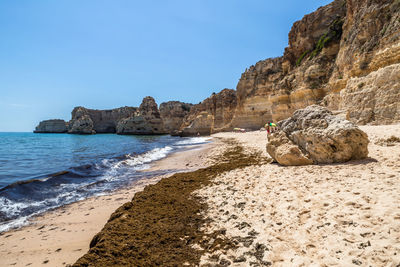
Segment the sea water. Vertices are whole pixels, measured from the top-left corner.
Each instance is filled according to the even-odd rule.
[[[109,134],[87,135],[53,134],[13,133],[0,133],[0,232],[25,225],[31,217],[57,207],[84,199],[92,196],[108,194],[113,190],[120,188],[140,179],[144,179],[176,170],[169,170],[154,172],[144,172],[152,162],[166,157],[172,153],[189,147],[207,142],[206,138],[199,137],[191,138],[181,138],[164,135],[150,136],[133,136]]]

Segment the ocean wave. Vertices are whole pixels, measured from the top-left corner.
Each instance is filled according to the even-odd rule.
[[[180,146],[185,145],[194,145],[203,144],[208,142],[212,139],[208,137],[187,137],[189,138],[184,138],[184,140],[179,141],[175,144]]]
[[[31,217],[49,210],[55,208],[81,200],[91,196],[102,195],[110,191],[142,177],[138,171],[149,168],[151,163],[166,157],[174,150],[173,146],[168,145],[164,147],[154,148],[147,152],[140,154],[129,154],[109,159],[104,159],[95,164],[89,165],[84,165],[71,168],[67,171],[41,177],[27,181],[17,182],[3,188],[0,192],[0,232],[20,227],[28,223]]]

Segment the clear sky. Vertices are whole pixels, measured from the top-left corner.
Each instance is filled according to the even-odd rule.
[[[226,88],[235,88],[242,72],[248,67],[263,59],[281,56],[288,42],[288,33],[293,23],[319,7],[328,4],[332,0],[245,0],[91,0],[0,0],[0,131],[32,131],[40,120],[55,118],[69,120],[74,105],[98,109],[108,109],[123,106],[139,106],[143,96],[152,95],[158,103],[171,100],[198,103],[211,94]]]

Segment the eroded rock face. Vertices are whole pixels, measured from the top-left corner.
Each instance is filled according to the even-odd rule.
[[[72,113],[72,118],[69,124],[69,133],[85,134],[89,133],[115,133],[118,122],[123,119],[131,116],[138,111],[138,108],[132,107],[124,107],[108,110],[99,110],[89,109],[82,107],[75,107]],[[93,127],[90,129],[88,128]]]
[[[120,134],[164,134],[179,130],[184,118],[189,112],[192,105],[176,101],[167,102],[162,104],[162,116],[154,99],[149,96],[144,98],[139,108],[135,107],[124,107],[108,110],[99,110],[89,109],[82,107],[75,107],[72,112],[72,119],[67,123],[61,120],[51,120],[42,122],[36,129],[35,132],[67,132],[73,134],[117,133]],[[166,123],[166,127],[164,127],[164,120]]]
[[[395,121],[400,121],[400,64],[394,64],[372,72],[365,76],[352,78],[348,81],[346,86],[340,93],[340,98],[341,100],[339,108],[347,111],[347,119],[351,120],[359,124],[366,124],[372,122],[379,124],[389,124]]]
[[[37,127],[35,128],[34,133],[66,133],[67,131],[67,124],[64,120],[56,119],[52,119],[54,120],[49,120],[41,121]]]
[[[270,136],[269,144],[267,146],[267,152],[282,165],[292,165],[290,160],[285,159],[284,153],[277,152],[291,150],[296,156],[295,160],[305,157],[315,163],[335,163],[366,158],[368,155],[368,145],[369,141],[367,135],[352,123],[335,116],[327,109],[318,105],[313,105],[304,109],[298,110],[289,118],[278,123],[280,130],[279,132]],[[300,152],[292,147],[297,146]],[[287,136],[287,141],[282,135]]]
[[[159,112],[164,124],[164,128],[167,133],[173,133],[179,131],[184,119],[189,113],[193,105],[191,104],[181,102],[177,101],[171,101],[160,104]]]
[[[336,0],[308,15],[294,24],[289,34],[289,45],[285,50],[283,57],[264,60],[252,66],[243,73],[237,87],[237,98],[238,104],[231,125],[235,127],[254,129],[258,129],[268,121],[278,121],[289,117],[297,110],[313,104],[322,104],[330,109],[347,113],[350,120],[359,123],[392,123],[398,121],[398,104],[400,100],[397,89],[400,83],[399,70],[395,65],[400,63],[400,2],[391,0]],[[390,77],[391,81],[384,87],[381,82],[372,82],[373,78],[382,80]],[[364,91],[356,88],[355,82],[366,85]],[[360,94],[355,101],[350,98]]]
[[[210,97],[206,99],[199,104],[192,106],[190,111],[183,121],[181,128],[182,135],[186,136],[199,134],[202,135],[228,130],[232,128],[231,123],[236,106],[236,94],[235,90],[229,89],[225,89],[217,94],[213,93]]]
[[[127,118],[120,120],[117,125],[116,130],[117,134],[163,134],[165,133],[163,121],[158,110],[158,107],[153,97],[148,96],[143,99],[142,103],[139,108],[139,112],[138,112]]]
[[[211,134],[211,132],[212,128],[213,130],[214,116],[205,111],[203,111],[192,120],[190,125],[186,127],[181,131],[180,136],[184,137],[187,136],[209,135]]]
[[[84,115],[79,116],[79,118],[70,121],[69,126],[68,133],[77,134],[95,134],[94,125],[92,120],[89,115],[86,114]]]

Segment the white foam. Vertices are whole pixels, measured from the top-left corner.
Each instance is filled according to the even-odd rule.
[[[121,168],[126,168],[128,167],[134,170],[143,170],[149,168],[148,164],[154,161],[159,160],[166,157],[174,148],[167,146],[162,148],[156,148],[152,150],[142,154],[133,156],[128,156],[127,160],[121,160],[123,161],[116,162],[110,166],[108,170],[103,176],[104,180],[111,181],[118,179],[120,174]]]
[[[192,145],[205,143],[211,140],[210,139],[209,137],[189,137],[191,138],[186,138],[183,140],[177,142],[176,144],[179,145]]]
[[[5,223],[0,223],[0,233],[3,232],[13,229],[18,228],[24,226],[28,224],[28,218],[31,216],[27,216],[25,217],[21,217],[17,219],[10,221],[9,221]]]
[[[59,186],[65,191],[60,193],[56,196],[41,201],[19,202],[8,199],[4,197],[0,197],[0,211],[8,216],[12,217],[17,216],[31,207],[39,207],[37,211],[27,216],[23,216],[4,222],[0,223],[0,232],[8,231],[8,230],[21,227],[28,224],[31,217],[57,207],[84,199],[84,196],[79,196],[76,190],[79,188],[83,188],[91,183],[84,183],[82,184],[60,184]],[[143,154],[132,156],[128,156],[127,159],[121,161],[117,161],[113,159],[105,159],[100,163],[108,169],[104,175],[99,178],[110,182],[121,179],[124,176],[130,175],[129,170],[142,170],[150,167],[149,163],[167,157],[167,155],[173,151],[173,149],[170,145],[162,148],[156,148]],[[98,192],[94,195],[105,195],[106,193],[102,192]],[[100,166],[96,166],[96,168],[100,168]]]

